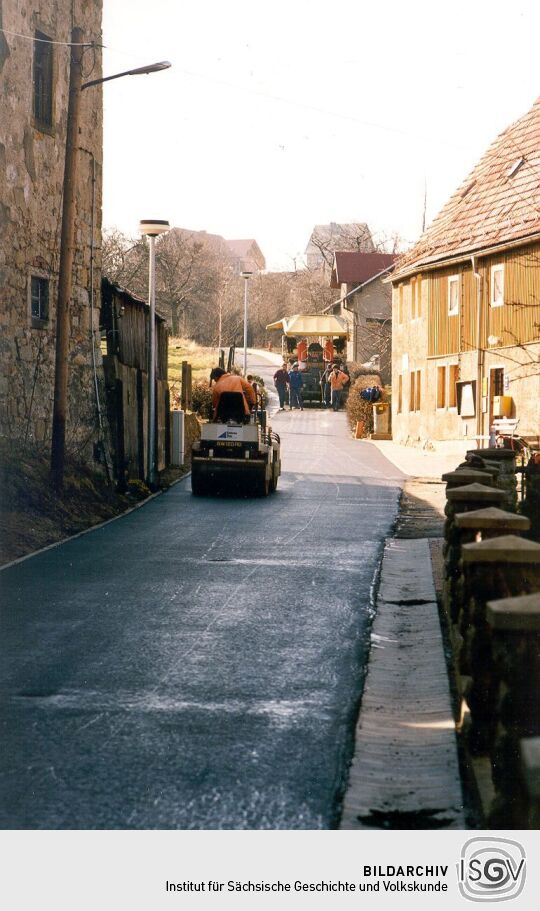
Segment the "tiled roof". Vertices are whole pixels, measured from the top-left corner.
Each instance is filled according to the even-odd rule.
[[[343,283],[350,284],[362,284],[392,266],[396,259],[395,254],[350,252],[335,252],[331,281],[331,288],[339,288]]]
[[[175,234],[180,238],[189,243],[201,243],[207,248],[221,255],[227,256],[229,252],[228,244],[221,235],[212,234],[205,231],[192,230],[178,227],[173,227],[169,233],[174,235]]]
[[[445,258],[467,254],[488,247],[524,239],[540,231],[540,97],[531,110],[500,134],[476,166],[452,196],[417,243],[398,260],[394,277]]]
[[[234,239],[225,241],[229,250],[233,257],[242,261],[243,268],[250,269],[257,271],[265,268],[266,264],[265,258],[257,243],[254,239]]]

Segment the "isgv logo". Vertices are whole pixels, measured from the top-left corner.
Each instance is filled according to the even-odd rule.
[[[482,902],[510,900],[519,895],[524,887],[526,875],[526,856],[523,847],[516,841],[500,838],[487,838],[477,837],[467,841],[462,849],[457,871],[460,893],[466,900]]]

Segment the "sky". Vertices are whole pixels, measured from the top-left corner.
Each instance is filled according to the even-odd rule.
[[[104,86],[104,188],[103,225],[135,236],[142,218],[168,219],[171,225],[257,241],[271,270],[300,268],[313,225],[334,222],[367,222],[376,241],[397,233],[406,249],[421,233],[425,193],[427,225],[498,134],[530,108],[540,93],[539,54],[540,4],[535,0],[508,2],[478,0],[366,2],[355,0],[104,0],[103,37],[103,75],[162,60],[173,63],[169,71],[113,81]]]

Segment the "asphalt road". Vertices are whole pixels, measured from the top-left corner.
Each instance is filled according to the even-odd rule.
[[[0,828],[63,829],[115,829],[330,828],[337,823],[361,689],[374,582],[384,541],[396,517],[401,474],[374,447],[348,438],[344,415],[308,410],[275,415],[273,425],[283,438],[283,470],[278,492],[266,499],[192,498],[188,478],[128,516],[6,569],[0,576],[2,604],[0,659],[1,709]],[[269,371],[257,360],[250,365],[253,372]]]

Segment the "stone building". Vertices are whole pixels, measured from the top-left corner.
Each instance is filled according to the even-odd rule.
[[[0,346],[2,365],[0,384],[0,431],[3,436],[48,448],[51,436],[54,381],[56,316],[69,81],[71,29],[82,28],[84,42],[101,44],[102,0],[3,0],[0,5],[0,122],[0,221],[2,241],[0,248]],[[102,158],[102,96],[100,84],[82,92],[77,157],[78,169],[75,193],[75,246],[70,314],[69,363],[69,393],[66,438],[67,450],[90,460],[97,435],[94,369],[102,373],[99,336]],[[83,55],[83,73],[88,80],[102,77],[100,47],[87,47]]]
[[[508,128],[496,140],[440,212],[418,243],[400,258],[393,273],[392,402],[393,437],[396,441],[438,445],[486,443],[494,420],[508,418],[519,434],[537,445],[540,423],[540,98],[531,110]]]
[[[265,270],[266,266],[265,258],[254,238],[244,240],[225,240],[232,259],[232,267],[235,274],[239,274],[245,271],[255,273],[260,272]]]
[[[328,224],[315,225],[305,250],[307,269],[314,270],[331,271],[334,254],[337,251],[362,252],[367,253],[375,252],[375,248],[370,230],[366,223],[354,223],[340,224],[332,222]]]

